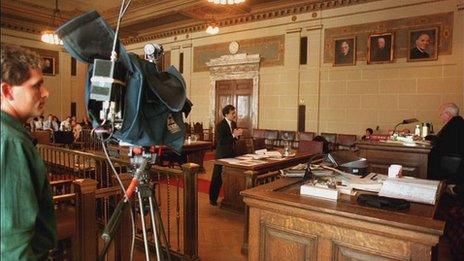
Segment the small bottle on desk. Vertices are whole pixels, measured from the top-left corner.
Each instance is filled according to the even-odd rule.
[[[421,136],[421,126],[420,125],[416,125],[415,132],[414,134],[417,136]]]

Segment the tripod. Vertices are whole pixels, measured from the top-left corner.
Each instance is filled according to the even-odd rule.
[[[167,259],[169,261],[171,260],[169,243],[166,236],[158,204],[156,200],[154,190],[150,185],[149,179],[147,171],[149,169],[150,165],[155,163],[158,154],[154,153],[153,147],[149,150],[145,150],[142,148],[130,148],[129,155],[131,158],[131,162],[134,166],[138,166],[133,173],[133,178],[125,193],[124,199],[120,201],[104,230],[102,234],[102,238],[105,242],[102,252],[99,256],[99,260],[103,260],[114,237],[115,232],[119,226],[122,214],[127,206],[130,206],[130,199],[135,191],[139,202],[139,209],[141,220],[146,261],[150,261],[147,230],[145,222],[145,217],[144,213],[145,208],[144,203],[148,202],[148,206],[156,252],[157,261],[166,260],[163,255],[162,257],[160,246],[160,233],[166,247]],[[161,154],[161,149],[158,153]]]

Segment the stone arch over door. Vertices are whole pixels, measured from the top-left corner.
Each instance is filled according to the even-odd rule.
[[[245,53],[241,54],[224,55],[220,57],[212,59],[206,63],[210,72],[210,95],[209,93],[210,101],[209,108],[210,126],[214,126],[215,114],[216,110],[222,108],[215,108],[216,100],[216,81],[227,80],[252,79],[253,84],[253,94],[251,108],[252,113],[251,116],[253,129],[258,127],[258,117],[259,83],[260,54],[249,55]]]

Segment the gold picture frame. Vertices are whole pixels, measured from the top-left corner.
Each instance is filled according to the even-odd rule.
[[[387,33],[369,35],[367,45],[367,64],[372,64],[389,63],[393,62],[394,54],[394,35],[391,31]]]
[[[437,27],[429,27],[431,28],[426,28],[411,30],[409,32],[409,37],[408,41],[409,45],[409,50],[407,58],[408,62],[422,61],[437,60],[438,56],[438,37],[439,33]]]
[[[42,68],[42,73],[45,75],[51,75],[51,76],[55,75],[55,58],[51,57],[47,57],[46,56],[42,57],[43,61]]]
[[[334,61],[333,66],[350,66],[355,65],[356,61],[356,38],[354,37],[343,37],[345,38],[340,38],[334,39]]]

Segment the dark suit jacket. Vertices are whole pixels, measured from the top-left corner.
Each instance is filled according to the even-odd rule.
[[[425,52],[421,52],[417,47],[414,47],[414,48],[410,50],[410,59],[419,59],[430,58],[430,56],[429,54]]]
[[[227,123],[226,119],[223,119],[216,127],[216,156],[215,154],[216,159],[235,157],[234,146],[235,140],[236,140],[232,135],[232,133],[228,123]],[[231,124],[232,125],[232,129],[236,129],[237,127],[236,123],[233,120]]]
[[[443,176],[440,170],[440,161],[442,156],[452,154],[457,154],[464,158],[464,119],[460,116],[455,116],[443,127],[432,142],[433,146],[429,155],[429,163],[428,170],[430,178],[439,179],[447,179],[451,177],[443,177]],[[464,179],[464,172],[460,178],[460,179]]]

